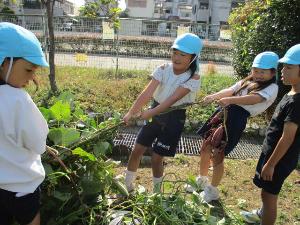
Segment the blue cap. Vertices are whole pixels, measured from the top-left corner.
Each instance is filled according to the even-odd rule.
[[[180,51],[190,54],[194,54],[197,56],[199,56],[203,46],[202,40],[196,35],[191,33],[186,33],[177,37],[174,42],[171,48],[174,48]]]
[[[39,41],[33,33],[22,27],[14,24],[5,22],[1,22],[0,25],[0,65],[2,64],[5,58],[10,57],[19,57],[24,59],[36,65],[45,67],[49,66],[46,60]]]
[[[265,51],[267,52],[263,52],[257,55],[254,60],[252,66],[253,67],[261,69],[273,69],[271,68],[277,69],[279,57],[278,56],[276,53],[269,51]]]
[[[300,65],[300,44],[297,44],[293,46],[285,53],[284,57],[279,60],[280,63],[284,63],[294,65]]]

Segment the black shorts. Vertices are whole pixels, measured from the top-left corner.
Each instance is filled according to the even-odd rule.
[[[140,130],[137,136],[136,143],[140,144],[147,147],[152,147],[153,151],[158,154],[162,156],[170,156],[174,157],[176,153],[177,146],[181,136],[183,130],[186,117],[186,110],[179,109],[181,110],[175,110],[168,113],[153,117],[151,121],[146,123]],[[152,108],[158,104],[155,102],[152,106]]]
[[[251,116],[249,112],[243,108],[237,105],[229,105],[227,108],[227,116],[226,125],[227,129],[228,139],[226,146],[224,150],[224,155],[226,156],[236,147],[246,126],[248,117]],[[206,122],[197,132],[203,139],[207,133],[211,127],[209,124],[210,120],[222,109],[219,106],[214,113],[212,115]]]
[[[250,115],[250,113],[246,110],[240,106],[236,105],[229,105],[228,108],[227,120],[226,123],[228,135],[228,141],[224,151],[225,156],[226,156],[231,152],[232,152],[240,140],[241,137],[245,128],[246,128],[247,120]]]
[[[40,190],[41,189],[37,188],[34,193],[29,194],[21,197],[15,197],[16,193],[0,189],[0,225],[7,225],[12,224],[15,219],[18,223],[22,225],[29,224],[36,216],[40,209]]]
[[[255,175],[253,179],[254,184],[258,187],[269,193],[276,195],[278,195],[286,178],[287,178],[296,167],[297,163],[296,164],[292,162],[289,163],[283,160],[280,160],[275,167],[273,175],[272,181],[266,181],[261,179],[260,175],[263,167],[269,158],[271,154],[269,154],[261,153],[259,160],[257,164]]]

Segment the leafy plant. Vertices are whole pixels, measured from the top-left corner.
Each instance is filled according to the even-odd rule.
[[[48,154],[43,157],[44,166],[47,174],[46,179],[42,186],[43,192],[42,201],[46,203],[41,210],[44,219],[43,224],[90,224],[95,219],[96,215],[101,217],[103,209],[107,208],[107,201],[106,194],[113,192],[119,192],[124,193],[124,187],[114,177],[114,173],[113,169],[118,163],[105,157],[111,152],[111,144],[113,136],[116,131],[117,127],[121,125],[120,119],[120,115],[115,114],[114,117],[106,121],[99,122],[84,114],[79,107],[74,105],[74,96],[69,92],[60,94],[52,107],[47,108],[40,108],[48,122],[50,129],[48,137],[48,144],[53,146],[48,148]]]
[[[239,76],[244,77],[249,73],[254,57],[259,53],[266,51],[275,51],[281,58],[288,48],[300,42],[300,13],[300,4],[299,0],[255,0],[251,1],[246,1],[246,4],[234,10],[229,19],[232,32],[233,47],[233,65],[235,70]],[[282,96],[287,89],[283,88],[279,96]]]

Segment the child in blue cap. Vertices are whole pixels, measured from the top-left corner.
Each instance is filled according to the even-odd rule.
[[[268,51],[258,54],[255,58],[252,65],[251,73],[249,76],[230,87],[213,94],[206,96],[203,101],[207,104],[216,101],[220,106],[208,121],[196,132],[204,138],[200,152],[201,156],[200,161],[200,174],[196,179],[198,186],[205,190],[199,193],[207,203],[219,199],[219,192],[217,188],[221,181],[224,171],[224,157],[230,153],[235,147],[239,141],[244,130],[249,116],[255,116],[265,111],[276,99],[278,91],[278,87],[275,82],[276,80],[276,71],[279,57],[273,52]],[[213,164],[213,172],[211,184],[209,184],[207,175],[211,160]],[[186,191],[192,191],[195,189],[188,185]]]
[[[186,116],[186,110],[182,109],[174,110],[164,114],[158,115],[171,107],[194,102],[198,90],[200,85],[200,77],[196,72],[198,69],[199,57],[202,47],[202,42],[199,37],[191,33],[186,33],[176,38],[171,48],[171,63],[158,67],[152,74],[152,79],[146,87],[140,94],[131,108],[124,117],[124,121],[128,123],[130,119],[138,115],[143,119],[147,120],[152,118],[152,121],[147,122],[141,129],[138,134],[135,145],[131,153],[126,172],[125,183],[128,191],[132,191],[134,188],[133,184],[140,161],[147,148],[152,147],[153,151],[152,156],[153,190],[159,192],[163,174],[163,158],[166,156],[175,156],[177,145],[184,127]],[[142,112],[142,108],[153,98],[152,108]]]
[[[39,208],[39,186],[45,178],[45,172],[41,160],[41,154],[46,150],[46,140],[48,132],[48,127],[47,123],[27,92],[22,88],[27,86],[30,81],[34,80],[34,73],[39,66],[48,66],[41,48],[40,43],[33,33],[19,26],[9,23],[0,23],[0,119],[0,220],[0,224],[10,225],[15,221],[21,224],[40,225]]]
[[[297,166],[300,150],[300,64],[300,44],[297,44],[289,49],[284,56],[278,61],[283,64],[283,68],[281,71],[281,79],[284,85],[290,85],[291,89],[282,99],[277,106],[274,113],[266,133],[262,148],[262,152],[257,165],[254,179],[253,180],[255,185],[261,189],[262,208],[259,210],[255,210],[250,213],[241,212],[247,222],[257,222],[257,217],[261,217],[261,225],[271,225],[275,224],[277,213],[277,203],[278,195],[285,180]]]

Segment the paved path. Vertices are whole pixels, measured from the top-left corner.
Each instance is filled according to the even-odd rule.
[[[106,56],[88,55],[87,57],[78,55],[74,54],[66,54],[56,53],[55,57],[55,61],[56,65],[63,66],[67,65],[74,66],[86,67],[107,68],[115,68],[117,64],[117,58],[113,56]],[[131,57],[133,58],[123,57],[119,57],[118,62],[119,68],[124,69],[133,69],[153,71],[156,67],[170,61],[166,59],[143,58],[139,58]],[[229,75],[233,75],[233,67],[230,65],[220,64],[214,64],[216,72]],[[200,74],[204,74],[206,72],[209,65],[211,66],[212,64],[205,62],[201,62],[200,69]],[[76,60],[79,59],[79,61]]]

